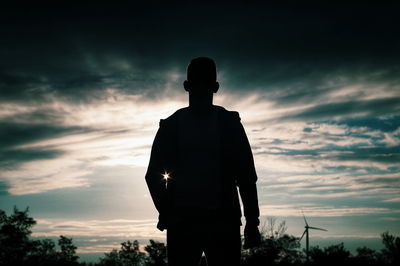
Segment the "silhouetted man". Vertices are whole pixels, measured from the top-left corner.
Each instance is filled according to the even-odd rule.
[[[189,266],[198,264],[203,252],[205,253],[208,265],[214,266],[229,265],[240,265],[241,240],[240,235],[241,212],[237,188],[238,186],[244,209],[244,215],[246,219],[244,248],[259,246],[260,236],[258,229],[259,221],[259,212],[256,183],[257,179],[251,148],[237,112],[228,111],[222,107],[213,105],[213,95],[220,88],[216,78],[216,65],[212,59],[204,57],[192,59],[187,69],[187,79],[183,84],[185,89],[189,94],[189,107],[180,109],[166,119],[162,119],[152,147],[150,162],[146,175],[146,181],[155,205],[159,213],[157,228],[161,230],[167,229],[167,253],[169,266],[183,265]]]

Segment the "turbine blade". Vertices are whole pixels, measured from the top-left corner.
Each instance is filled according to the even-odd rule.
[[[317,230],[328,231],[328,230],[322,228],[318,228],[309,226],[308,228]]]
[[[301,210],[303,215],[304,220],[306,225],[308,226],[308,225],[307,221],[303,212],[303,210]]]
[[[300,241],[301,241],[305,234],[307,230],[305,230],[299,240]]]

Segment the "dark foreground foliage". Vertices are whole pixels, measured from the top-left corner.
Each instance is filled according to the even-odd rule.
[[[20,211],[16,208],[14,208],[14,213],[9,216],[2,210],[0,210],[0,265],[18,266],[21,265],[39,265],[37,266],[58,265],[62,266],[67,265],[79,265],[77,261],[79,257],[75,255],[77,247],[72,244],[72,239],[61,235],[58,240],[58,249],[53,240],[48,239],[38,240],[32,240],[28,237],[31,235],[31,228],[37,223],[34,219],[28,216],[28,207],[24,211]]]
[[[115,249],[106,254],[96,263],[89,263],[79,262],[76,253],[76,248],[71,239],[61,235],[56,243],[50,239],[34,240],[30,239],[31,229],[36,223],[34,219],[28,216],[28,207],[23,212],[14,207],[14,212],[8,216],[0,209],[0,266],[18,266],[22,265],[31,266],[49,266],[54,265],[67,266],[96,266],[167,266],[165,244],[153,240],[141,251],[138,240],[122,242],[119,250]],[[363,265],[368,266],[377,265],[400,265],[400,238],[386,232],[381,235],[384,249],[377,251],[364,247],[358,248],[356,254],[352,255],[349,251],[344,248],[343,243],[323,248],[316,246],[310,248],[308,263],[304,250],[300,249],[299,239],[286,233],[285,221],[275,227],[275,220],[270,219],[268,227],[262,228],[262,242],[260,247],[246,250],[242,250],[242,266],[278,265],[310,265],[314,266],[321,265],[338,265],[343,266],[350,265],[354,266]],[[201,265],[207,265],[203,259]]]

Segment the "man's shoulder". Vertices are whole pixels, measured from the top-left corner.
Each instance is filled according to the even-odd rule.
[[[214,107],[218,114],[223,120],[231,122],[236,122],[241,120],[239,113],[240,112],[228,110],[222,106],[214,105]],[[177,110],[172,114],[166,118],[164,119],[160,119],[160,127],[165,127],[171,125],[172,125],[177,122],[180,115],[188,111],[188,107],[184,107]]]
[[[160,119],[160,124],[159,122],[160,127],[164,126],[164,127],[174,123],[177,121],[179,115],[182,113],[187,111],[188,107],[184,107],[177,110],[172,114],[166,118],[162,119]]]
[[[224,107],[215,105],[215,107],[219,113],[223,118],[224,119],[235,121],[240,121],[240,117],[239,112],[230,110],[228,110],[225,108]]]

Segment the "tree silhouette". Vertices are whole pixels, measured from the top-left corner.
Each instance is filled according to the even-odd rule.
[[[20,211],[15,207],[13,208],[14,213],[9,216],[2,210],[0,210],[0,265],[22,265],[26,264],[26,258],[29,252],[32,248],[32,243],[29,239],[30,234],[32,233],[31,228],[37,223],[34,219],[28,216],[29,207],[24,210],[26,211]]]
[[[97,263],[79,263],[76,253],[77,248],[73,243],[72,239],[61,235],[56,243],[50,239],[30,240],[32,227],[37,223],[34,219],[28,215],[29,207],[22,211],[14,207],[13,213],[8,216],[4,211],[0,209],[0,266],[51,266],[55,265],[66,266],[161,266],[167,266],[166,247],[164,243],[158,242],[151,239],[149,244],[144,247],[144,251],[141,251],[138,240],[122,242],[119,250],[115,249],[108,253]],[[275,218],[269,218],[261,227],[261,246],[252,249],[242,250],[242,266],[249,266],[274,265],[289,266],[306,265],[304,252],[300,251],[299,238],[286,234],[286,225],[285,220],[277,224]],[[400,238],[386,232],[381,235],[384,248],[378,252],[366,247],[358,248],[354,256],[344,248],[343,243],[322,248],[316,246],[310,248],[310,265],[321,266],[337,265],[344,266],[348,265],[357,266],[399,265],[400,249]],[[201,265],[206,265],[206,261],[203,257]]]
[[[384,244],[385,248],[381,251],[384,258],[385,258],[385,262],[386,264],[399,265],[400,261],[400,237],[396,237],[392,235],[387,232],[383,232],[385,233],[381,234],[383,244]]]
[[[311,248],[309,253],[311,261],[311,264],[316,265],[349,265],[350,263],[350,257],[351,253],[346,249],[344,247],[343,243],[339,243],[341,244],[333,245],[324,248],[324,250],[320,249],[319,246],[316,246]]]
[[[49,239],[44,239],[42,240],[36,240],[32,241],[32,249],[29,254],[27,259],[28,263],[26,264],[31,265],[36,265],[47,266],[56,265],[58,261],[58,259],[55,242]]]
[[[261,245],[258,247],[242,251],[242,264],[247,266],[270,265],[281,265],[300,264],[303,258],[302,254],[298,249],[300,245],[298,238],[286,234],[286,229],[287,229],[285,221],[283,221],[278,225],[276,225],[276,219],[270,217],[261,227]]]
[[[111,252],[107,253],[105,253],[105,257],[104,258],[100,258],[100,261],[98,265],[105,266],[123,266],[123,264],[119,256],[119,253],[117,249],[113,249]]]
[[[78,258],[75,254],[77,247],[72,243],[72,239],[62,236],[59,237],[58,244],[61,250],[56,250],[56,245],[53,240],[48,239],[38,240],[34,240],[28,239],[32,232],[31,229],[36,223],[34,219],[28,215],[29,210],[28,206],[24,211],[19,211],[15,206],[12,214],[8,216],[3,210],[0,210],[0,266],[17,266],[21,265],[48,266],[52,265],[69,266],[78,265]]]
[[[146,264],[146,258],[145,253],[140,251],[139,246],[139,242],[136,240],[132,241],[134,242],[128,241],[121,243],[121,246],[120,250],[113,249],[110,253],[105,253],[105,257],[100,259],[99,265],[110,266],[141,266]]]
[[[382,265],[381,255],[380,253],[376,251],[366,247],[361,247],[363,248],[357,248],[355,257],[353,258],[352,263],[354,265],[372,266],[375,265]]]
[[[58,253],[58,265],[73,265],[77,264],[77,262],[78,256],[75,255],[77,247],[72,243],[72,238],[68,238],[64,236],[61,235],[58,241],[58,245],[59,245],[61,250]]]
[[[165,266],[167,265],[166,252],[166,247],[164,243],[158,242],[151,239],[150,240],[150,244],[148,245],[144,248],[148,255],[147,265],[152,266]]]

